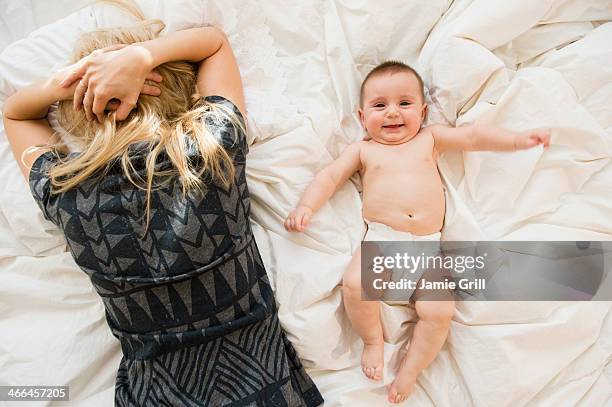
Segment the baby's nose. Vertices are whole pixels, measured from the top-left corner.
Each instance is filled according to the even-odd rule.
[[[389,106],[389,108],[387,110],[387,115],[389,116],[393,116],[397,114],[398,113],[397,109],[393,106]]]

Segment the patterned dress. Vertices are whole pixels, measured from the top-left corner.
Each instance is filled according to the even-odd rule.
[[[102,177],[93,177],[67,192],[52,195],[46,169],[56,161],[54,153],[45,153],[36,160],[30,174],[30,188],[45,216],[63,231],[75,261],[89,276],[105,307],[107,321],[114,335],[119,339],[123,353],[117,376],[115,402],[117,406],[316,406],[324,402],[319,391],[304,370],[294,349],[280,327],[273,295],[249,222],[250,199],[245,176],[245,157],[248,150],[244,133],[227,122],[212,123],[215,135],[234,161],[236,171],[234,184],[228,190],[208,180],[205,193],[193,192],[184,197],[177,182],[170,183],[152,192],[150,227],[145,231],[143,219],[146,195],[126,179],[119,165],[114,166]],[[204,101],[226,105],[243,120],[237,108],[228,100],[219,96],[208,96]],[[171,165],[168,160],[162,160],[160,168]],[[185,154],[196,154],[197,149],[191,148]]]

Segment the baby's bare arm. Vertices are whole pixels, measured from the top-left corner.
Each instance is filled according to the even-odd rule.
[[[298,205],[299,206],[305,206],[311,209],[313,213],[320,209],[323,204],[331,197],[338,187],[342,185],[356,172],[360,170],[361,166],[360,151],[362,142],[356,142],[349,145],[336,160],[331,163],[318,173],[305,191]]]
[[[339,157],[318,173],[305,191],[299,203],[295,209],[290,212],[284,223],[285,227],[288,231],[297,231],[302,232],[308,225],[313,214],[331,197],[338,187],[348,180],[349,177],[361,168],[361,160],[360,156],[361,142],[355,142],[347,147]]]
[[[535,147],[536,145],[541,144],[548,148],[550,138],[549,132],[539,131],[515,132],[492,126],[482,125],[465,125],[457,127],[450,127],[442,125],[433,125],[426,128],[433,134],[435,146],[438,151],[513,151]]]

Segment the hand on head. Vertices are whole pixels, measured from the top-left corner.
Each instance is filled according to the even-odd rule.
[[[98,50],[69,67],[63,70],[59,74],[64,76],[60,83],[61,88],[73,90],[73,105],[76,110],[84,109],[87,119],[91,120],[96,116],[99,122],[103,119],[105,110],[116,110],[116,120],[125,120],[135,106],[140,94],[159,96],[161,92],[159,88],[145,83],[145,79],[160,83],[162,79],[158,73],[150,69],[150,56],[144,48],[136,46],[128,46],[124,44],[118,44]]]
[[[549,147],[550,143],[550,133],[547,131],[533,130],[535,131],[529,131],[517,134],[515,141],[515,150],[529,149],[534,147],[538,145],[542,145],[545,148]]]

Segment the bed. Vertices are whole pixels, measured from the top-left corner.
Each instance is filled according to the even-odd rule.
[[[276,295],[281,323],[326,399],[326,406],[386,406],[386,385],[392,381],[399,350],[410,337],[416,314],[410,307],[382,305],[387,360],[384,383],[369,382],[359,371],[360,342],[351,329],[341,304],[340,278],[363,234],[358,179],[350,180],[319,212],[305,233],[287,233],[281,224],[317,171],[339,154],[347,144],[364,136],[356,115],[359,83],[368,70],[383,60],[398,59],[416,66],[426,82],[430,121],[457,125],[474,122],[492,124],[514,129],[547,128],[552,132],[552,147],[508,154],[481,152],[444,154],[438,164],[448,191],[443,240],[608,240],[612,239],[612,2],[608,0],[444,0],[384,1],[349,0],[285,2],[281,0],[139,0],[145,15],[164,19],[169,31],[212,23],[227,31],[243,76],[249,119],[250,151],[247,174],[252,197],[252,225]],[[0,385],[70,385],[70,406],[111,406],[121,348],[106,326],[103,307],[87,278],[75,265],[59,232],[42,217],[14,161],[2,130],[0,141]],[[406,406],[607,406],[612,398],[612,302],[459,302],[448,340],[439,356],[420,376],[416,390]],[[96,27],[128,24],[132,18],[114,7],[81,1],[4,0],[1,4],[0,106],[12,92],[65,64],[75,37]]]

